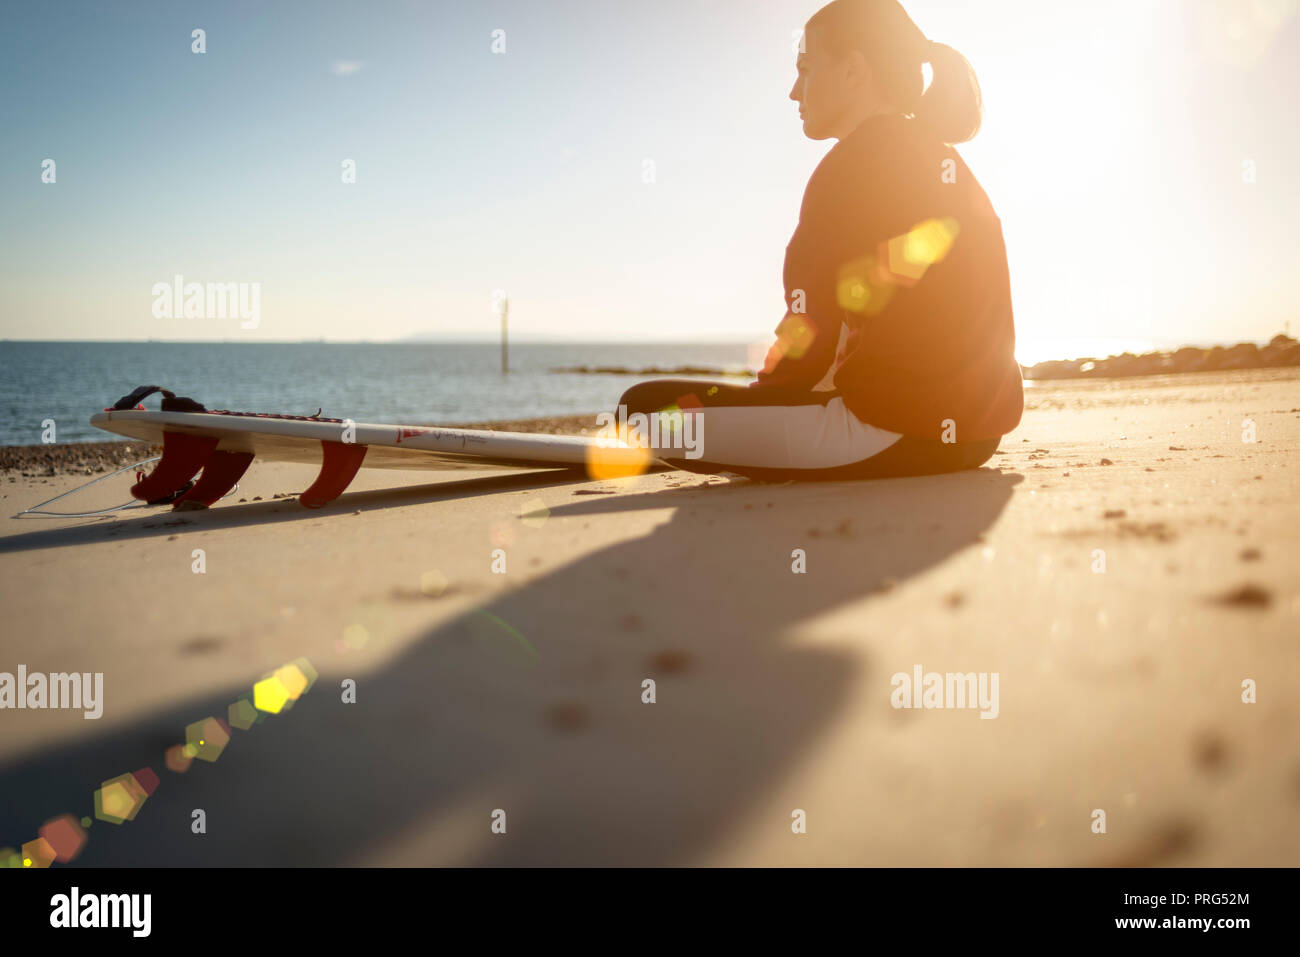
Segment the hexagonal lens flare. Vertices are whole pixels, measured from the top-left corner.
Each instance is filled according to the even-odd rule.
[[[187,749],[193,750],[192,756],[207,762],[215,762],[231,739],[229,729],[221,720],[214,717],[209,717],[186,726]]]
[[[40,837],[23,845],[21,851],[21,865],[26,868],[48,868],[56,859],[56,851],[45,838]]]
[[[39,836],[45,840],[54,851],[54,860],[61,863],[71,861],[79,855],[88,839],[85,830],[73,814],[63,814],[46,822],[38,830]]]
[[[149,795],[132,774],[127,773],[104,782],[94,793],[95,818],[117,825],[134,819]]]

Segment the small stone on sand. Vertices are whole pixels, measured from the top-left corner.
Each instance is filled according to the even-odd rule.
[[[576,702],[561,702],[551,707],[548,712],[547,717],[548,722],[554,729],[565,732],[571,732],[579,730],[589,725],[589,713],[584,706]]]
[[[1270,592],[1255,584],[1245,583],[1219,596],[1215,599],[1218,603],[1230,606],[1260,608],[1268,607],[1272,602],[1272,596]]]
[[[650,667],[656,671],[671,674],[681,674],[690,669],[693,663],[690,653],[682,650],[668,649],[656,653],[650,660]]]
[[[1214,773],[1222,770],[1226,762],[1227,748],[1226,744],[1222,738],[1213,732],[1202,732],[1193,742],[1192,748],[1194,761],[1200,769],[1208,773]]]

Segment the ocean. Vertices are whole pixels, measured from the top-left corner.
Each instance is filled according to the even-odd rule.
[[[40,445],[45,420],[54,420],[57,442],[107,441],[117,437],[90,427],[88,418],[140,385],[157,384],[216,409],[327,416],[373,422],[452,425],[481,421],[589,413],[614,408],[623,390],[654,375],[552,373],[551,368],[582,366],[631,368],[691,366],[743,371],[752,363],[746,343],[517,343],[509,346],[510,373],[502,375],[499,343],[233,343],[0,341],[0,445]],[[156,395],[145,404],[156,409]]]

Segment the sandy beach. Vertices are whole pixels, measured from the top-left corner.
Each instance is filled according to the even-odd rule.
[[[1023,421],[986,467],[962,475],[782,486],[669,471],[598,483],[568,472],[453,473],[365,471],[333,506],[310,512],[291,498],[313,480],[311,467],[256,462],[235,494],[206,512],[143,511],[96,519],[14,518],[18,511],[83,482],[113,458],[57,467],[14,455],[4,462],[0,589],[7,622],[1,671],[103,673],[103,717],[88,721],[79,710],[8,710],[0,715],[0,847],[20,848],[51,817],[94,815],[93,791],[122,773],[151,767],[160,782],[131,822],[93,821],[78,865],[1089,865],[1294,866],[1300,863],[1300,479],[1300,369],[1263,369],[1033,383]],[[163,756],[196,720],[219,717],[269,671],[304,656],[320,676],[292,707],[232,736],[217,760],[170,771]],[[996,718],[971,708],[894,708],[892,675],[928,672],[997,675]],[[206,812],[206,834],[191,832],[194,809]]]

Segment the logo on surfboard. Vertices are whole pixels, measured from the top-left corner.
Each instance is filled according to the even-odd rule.
[[[409,438],[416,437],[428,434],[429,429],[398,427],[396,442],[400,444],[403,438]]]

